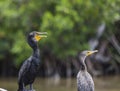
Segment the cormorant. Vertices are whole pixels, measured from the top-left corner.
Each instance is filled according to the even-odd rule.
[[[18,91],[29,91],[24,88],[28,85],[30,85],[30,91],[33,91],[33,89],[32,85],[34,81],[37,74],[39,68],[40,60],[39,61],[40,57],[39,51],[38,44],[37,42],[43,37],[47,37],[46,34],[48,33],[44,32],[40,32],[32,31],[34,32],[30,32],[27,37],[27,41],[30,46],[33,50],[33,54],[26,60],[25,60],[20,69],[18,77],[18,84],[19,86]]]
[[[94,53],[99,52],[96,50],[94,51],[84,51],[78,54],[78,59],[80,62],[80,66],[81,64],[80,69],[80,70],[77,75],[77,87],[78,91],[94,91],[94,84],[93,80],[91,76],[87,71],[86,65],[85,62],[86,57]]]

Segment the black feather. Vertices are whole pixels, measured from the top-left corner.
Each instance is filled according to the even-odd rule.
[[[20,69],[18,77],[18,84],[19,86],[18,91],[22,91],[26,90],[24,89],[26,85],[34,84],[32,83],[34,82],[36,75],[37,77],[37,75],[39,68],[40,63],[39,56],[40,58],[39,49],[37,43],[38,42],[34,39],[35,33],[36,32],[33,32],[29,34],[27,38],[28,42],[28,43],[31,47],[33,50],[33,54],[26,60],[25,60]]]

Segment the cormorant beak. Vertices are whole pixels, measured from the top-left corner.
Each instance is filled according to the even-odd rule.
[[[35,38],[37,42],[38,41],[42,38],[45,37],[47,37],[47,32],[36,32]]]
[[[98,50],[93,50],[95,51],[88,51],[86,55],[87,56],[88,56],[94,53],[98,52]]]

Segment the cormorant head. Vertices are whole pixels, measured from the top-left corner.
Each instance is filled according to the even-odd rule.
[[[45,37],[48,37],[46,36],[47,32],[38,32],[34,31],[29,33],[27,38],[28,42],[28,43],[32,48],[37,47],[37,42],[41,39]]]
[[[81,56],[85,56],[86,57],[93,54],[94,53],[98,52],[98,50],[90,51],[84,50],[86,51],[81,52]]]
[[[86,57],[95,53],[99,51],[97,50],[92,51],[84,50],[86,51],[83,51],[77,55],[80,57],[78,58],[84,60]]]
[[[83,70],[87,69],[86,68],[86,66],[84,64],[86,63],[84,62],[86,57],[93,54],[94,53],[98,52],[98,50],[93,50],[95,51],[83,51],[80,53],[78,53],[78,60],[80,60],[81,68]]]

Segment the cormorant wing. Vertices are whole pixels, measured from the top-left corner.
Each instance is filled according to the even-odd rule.
[[[29,69],[31,65],[31,59],[32,61],[31,57],[27,59],[22,65],[19,72],[18,80],[19,82],[21,78],[26,74]]]

